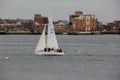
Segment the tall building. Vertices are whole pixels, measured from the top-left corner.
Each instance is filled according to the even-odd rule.
[[[95,15],[89,14],[83,14],[83,12],[79,11],[75,11],[75,13],[74,14],[69,16],[69,23],[71,27],[72,25],[72,29],[78,31],[96,31],[97,29],[97,17],[96,19]]]
[[[34,33],[41,33],[42,29],[43,29],[43,25],[48,23],[48,17],[44,17],[39,14],[35,14],[34,19],[34,25],[35,23],[34,28]]]
[[[34,21],[34,22],[38,22],[40,24],[44,24],[48,23],[48,18],[46,17],[44,17],[39,14],[35,14]]]
[[[75,11],[74,14],[70,15],[69,16],[69,24],[73,25],[71,24],[73,24],[76,17],[78,17],[84,13],[81,11]]]
[[[96,31],[97,29],[97,17],[96,19],[95,15],[87,14],[82,14],[84,15],[80,15],[79,17],[76,17],[75,22],[75,27],[77,31]]]

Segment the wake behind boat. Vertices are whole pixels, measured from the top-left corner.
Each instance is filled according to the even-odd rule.
[[[55,33],[54,26],[53,24],[51,15],[50,14],[49,19],[48,27],[47,38],[45,34],[46,29],[46,25],[44,28],[40,39],[35,50],[35,54],[38,55],[47,55],[50,56],[48,55],[53,56],[60,56],[64,55],[64,53],[61,48],[58,47],[58,45]]]

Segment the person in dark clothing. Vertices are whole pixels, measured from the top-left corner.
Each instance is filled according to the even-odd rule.
[[[57,52],[59,52],[59,49],[57,49]]]
[[[47,52],[47,48],[44,48],[44,51]]]
[[[54,48],[51,48],[51,51],[54,51]]]
[[[60,47],[59,52],[62,52],[62,49]]]
[[[48,48],[48,52],[50,52],[50,48]]]

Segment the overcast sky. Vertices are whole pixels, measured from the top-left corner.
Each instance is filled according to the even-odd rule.
[[[34,18],[34,14],[41,14],[43,16],[48,16],[50,12],[52,15],[54,20],[60,20],[60,19],[64,20],[68,20],[69,15],[74,13],[74,11],[83,11],[84,13],[91,14],[95,14],[99,21],[106,22],[111,22],[115,20],[120,20],[120,0],[0,0],[0,17],[3,18],[19,18],[28,19],[32,19]]]

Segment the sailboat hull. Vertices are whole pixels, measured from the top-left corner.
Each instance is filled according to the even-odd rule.
[[[52,52],[35,52],[36,55],[43,56],[63,56],[64,54],[64,52],[56,52],[50,51]]]

